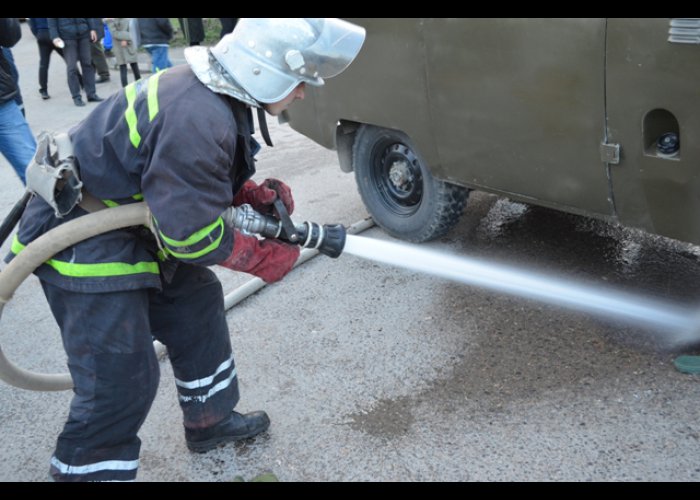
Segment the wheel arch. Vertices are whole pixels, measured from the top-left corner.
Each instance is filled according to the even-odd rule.
[[[354,144],[358,131],[363,127],[376,127],[390,130],[407,135],[411,140],[421,156],[430,167],[433,173],[441,173],[442,171],[440,160],[433,138],[423,127],[411,127],[407,130],[403,130],[401,127],[346,119],[340,119],[336,121],[334,145],[338,156],[340,167],[343,172],[349,173],[353,171],[353,162],[352,153]]]
[[[350,173],[353,171],[353,148],[357,132],[362,125],[362,123],[346,120],[340,120],[336,129],[335,143],[340,167],[343,172]]]

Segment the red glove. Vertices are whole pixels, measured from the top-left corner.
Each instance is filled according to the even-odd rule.
[[[227,268],[251,274],[261,278],[267,283],[279,281],[291,270],[300,253],[299,246],[285,243],[274,239],[268,239],[260,240],[253,236],[242,234],[238,229],[234,229],[234,244],[232,254],[219,264]]]
[[[251,205],[257,212],[264,214],[268,214],[272,213],[273,205],[274,201],[279,197],[290,215],[294,212],[294,203],[291,190],[285,183],[276,179],[265,179],[259,186],[252,180],[246,181],[243,186],[235,196],[233,200],[233,206],[239,206],[246,203]]]

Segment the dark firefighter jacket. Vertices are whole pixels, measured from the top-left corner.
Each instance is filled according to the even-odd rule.
[[[133,83],[109,98],[69,132],[85,189],[110,207],[145,200],[150,208],[164,252],[159,250],[145,227],[113,231],[87,239],[59,253],[36,270],[40,278],[66,289],[81,292],[102,292],[160,286],[159,268],[178,261],[208,266],[221,262],[230,255],[233,245],[233,232],[223,221],[221,214],[231,204],[235,193],[255,171],[250,151],[251,129],[245,105],[229,97],[212,92],[199,81],[187,65],[180,65]],[[27,244],[57,225],[85,214],[79,206],[63,219],[56,219],[47,203],[35,197],[25,211],[11,251],[16,255]]]

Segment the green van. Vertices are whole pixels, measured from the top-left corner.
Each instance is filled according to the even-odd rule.
[[[375,221],[391,235],[411,241],[424,241],[440,236],[456,224],[464,210],[470,190],[475,189],[568,212],[604,219],[700,245],[700,145],[692,137],[700,137],[700,19],[683,18],[471,19],[349,19],[367,29],[367,41],[353,65],[322,88],[307,87],[306,97],[282,116],[296,130],[325,147],[337,149],[341,170],[354,172],[362,199]]]

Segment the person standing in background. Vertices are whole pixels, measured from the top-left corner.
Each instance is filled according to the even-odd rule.
[[[95,70],[93,66],[90,51],[90,43],[97,41],[97,34],[95,24],[98,18],[47,18],[50,36],[55,46],[64,49],[64,57],[66,61],[68,86],[75,105],[80,106],[85,106],[81,96],[81,89],[78,74],[77,64],[79,60],[81,68],[86,95],[89,102],[98,102],[104,100],[96,94],[95,83]]]
[[[14,99],[18,106],[23,116],[26,116],[24,107],[23,100],[19,86],[19,73],[16,66],[13,55],[9,47],[2,47],[2,53],[9,65],[11,75],[17,87],[17,92]]]
[[[141,45],[148,51],[151,56],[152,62],[152,68],[154,73],[173,66],[168,56],[169,42],[173,36],[173,27],[168,18],[139,18],[138,23]]]
[[[202,18],[178,18],[179,23],[185,38],[190,46],[198,46],[204,39],[204,27]]]
[[[138,54],[137,49],[134,45],[130,31],[130,24],[131,18],[105,18],[108,27],[113,39],[113,51],[119,68],[122,87],[126,87],[128,83],[127,74],[127,64],[129,64],[134,75],[134,80],[139,80],[141,76],[138,64]]]
[[[225,35],[233,31],[237,23],[239,18],[219,18],[222,28],[221,27],[220,37],[221,39]]]
[[[4,51],[0,51],[0,152],[4,155],[15,170],[22,183],[25,184],[25,172],[27,164],[31,161],[36,149],[36,142],[34,136],[15,99],[18,92],[18,87],[12,75],[11,65],[3,55]],[[9,48],[15,45],[21,37],[21,28],[17,18],[0,18],[0,47]]]
[[[102,18],[93,18],[93,26],[97,35],[97,41],[91,41],[90,48],[91,52],[92,64],[99,77],[96,81],[96,83],[104,83],[110,81],[110,73],[103,47],[102,46],[102,41],[105,35],[104,24]]]
[[[29,25],[32,32],[36,38],[39,51],[39,90],[41,97],[45,100],[50,98],[48,91],[48,71],[50,63],[50,58],[53,51],[56,51],[63,59],[63,50],[55,46],[52,42],[49,32],[47,18],[29,18]]]

